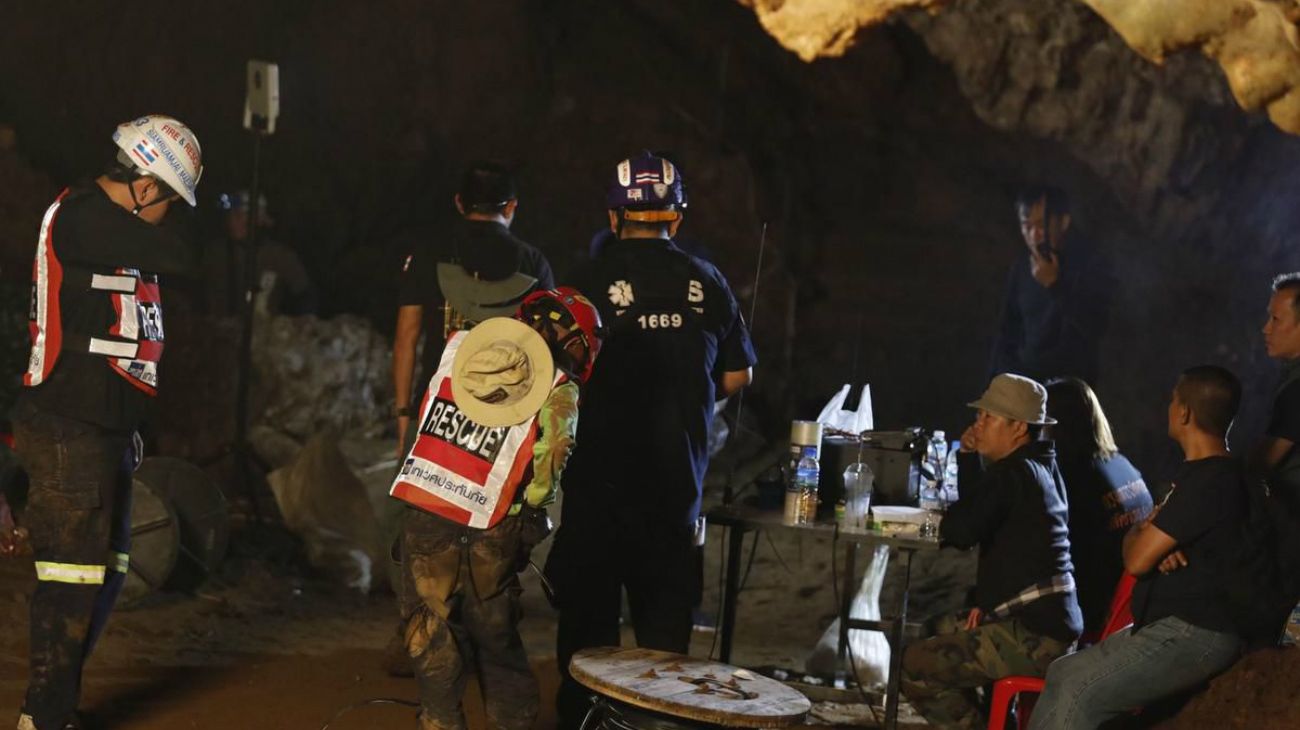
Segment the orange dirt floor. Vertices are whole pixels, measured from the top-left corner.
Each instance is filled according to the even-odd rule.
[[[342,708],[373,698],[417,699],[415,680],[390,678],[380,667],[383,650],[396,629],[395,597],[385,592],[366,597],[330,585],[306,566],[293,539],[283,535],[239,537],[220,573],[193,590],[156,593],[118,607],[86,668],[82,706],[92,730],[252,730],[273,729],[318,730]],[[829,544],[782,545],[783,560],[760,549],[752,580],[742,597],[734,664],[799,667],[835,611],[825,559]],[[26,683],[28,601],[35,583],[30,556],[0,559],[0,730],[14,726]],[[523,573],[525,617],[520,629],[542,685],[542,713],[537,728],[554,727],[553,692],[558,681],[554,661],[555,617],[531,571]],[[331,723],[330,730],[411,730],[417,727],[414,708],[383,705],[354,708]],[[865,705],[829,706],[822,721],[857,727],[872,725],[854,718],[865,715]],[[713,543],[706,571],[705,608],[717,609],[717,543]],[[471,687],[465,706],[471,728],[485,727],[476,689]],[[707,657],[713,647],[714,633],[696,632],[691,654]],[[623,643],[633,643],[629,629]]]
[[[418,699],[415,681],[388,676],[380,667],[384,646],[393,631],[396,609],[391,594],[363,598],[326,586],[257,570],[241,575],[238,588],[206,586],[195,595],[167,594],[152,596],[117,611],[85,672],[82,704],[92,728],[143,730],[318,729],[345,707],[373,698]],[[26,684],[27,600],[34,585],[29,559],[0,560],[0,728],[13,726]],[[416,728],[414,708],[390,705],[356,707],[334,720],[330,730]],[[553,692],[558,681],[552,653],[534,665],[543,687],[543,714],[538,727],[553,726]],[[475,729],[485,727],[476,687],[471,687],[466,706],[467,719]]]

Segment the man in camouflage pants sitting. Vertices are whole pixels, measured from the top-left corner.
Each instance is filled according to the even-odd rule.
[[[1004,373],[994,378],[982,398],[970,406],[978,410],[977,420],[963,435],[959,464],[960,500],[951,506],[940,526],[942,542],[963,549],[980,546],[975,602],[963,624],[941,622],[937,636],[908,646],[902,659],[902,691],[912,705],[932,725],[945,728],[983,728],[985,724],[974,690],[1009,675],[1043,676],[1050,662],[1067,652],[1083,628],[1074,585],[1068,538],[1066,490],[1055,461],[1054,445],[1041,439],[1042,427],[1053,422],[1046,415],[1046,389],[1034,380]]]

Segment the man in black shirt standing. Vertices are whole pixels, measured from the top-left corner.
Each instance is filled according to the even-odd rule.
[[[157,389],[164,330],[157,275],[192,271],[196,259],[186,245],[158,226],[177,197],[192,205],[202,169],[200,145],[188,127],[168,116],[148,116],[120,125],[112,138],[120,151],[109,170],[88,185],[64,191],[45,213],[35,254],[30,329],[33,347],[13,417],[17,450],[28,472],[31,489],[25,519],[31,536],[38,582],[31,601],[31,640],[29,684],[19,730],[61,730],[74,724],[83,664],[102,630],[126,576],[130,535],[131,472],[139,455],[132,436],[148,415]]]
[[[717,268],[676,248],[672,240],[683,216],[682,182],[677,168],[668,159],[644,153],[620,162],[606,198],[611,228],[618,236],[576,275],[573,283],[595,303],[609,332],[580,407],[577,445],[564,475],[562,520],[545,570],[557,594],[559,613],[557,656],[563,679],[556,704],[561,728],[577,728],[588,708],[587,695],[567,673],[568,661],[580,648],[620,644],[619,621],[622,590],[626,590],[639,646],[686,653],[692,629],[692,610],[700,595],[695,536],[700,511],[702,480],[708,462],[707,437],[714,401],[738,391],[750,382],[756,357],[734,295]]]
[[[959,463],[960,499],[951,506],[939,526],[942,542],[963,549],[980,547],[974,606],[962,627],[907,646],[902,662],[902,690],[913,707],[936,727],[983,728],[986,723],[973,696],[974,689],[1009,675],[1042,676],[1049,664],[1068,650],[1083,628],[1074,585],[1068,535],[1066,491],[1057,466],[1052,442],[1042,440],[1043,427],[1055,422],[1046,415],[1047,393],[1043,385],[1022,376],[1002,373],[993,379],[981,399],[968,405],[978,410],[977,420],[963,435]]]
[[[1169,696],[1194,689],[1234,664],[1245,646],[1236,616],[1225,598],[1224,577],[1240,573],[1244,567],[1236,563],[1236,543],[1247,517],[1247,498],[1240,466],[1229,454],[1226,438],[1240,403],[1241,386],[1233,374],[1214,365],[1185,370],[1174,389],[1168,411],[1168,431],[1186,456],[1167,493],[1147,520],[1133,527],[1123,541],[1125,569],[1139,578],[1131,599],[1135,625],[1090,648],[1055,662],[1048,671],[1045,689],[1033,714],[1031,728],[1058,730],[1098,728],[1105,721]],[[1185,556],[1182,567],[1166,572],[1157,567],[1176,550]]]
[[[398,282],[399,307],[393,350],[393,370],[399,458],[405,454],[404,443],[413,410],[420,401],[425,382],[436,371],[449,331],[467,328],[486,317],[512,315],[525,296],[535,291],[555,288],[554,278],[548,261],[539,250],[516,237],[509,231],[519,205],[513,176],[503,167],[489,163],[475,163],[465,173],[453,201],[462,219],[436,241],[419,242],[420,248],[407,253]],[[421,365],[417,374],[416,351],[422,333],[425,339]]]
[[[1279,276],[1274,281],[1263,333],[1268,355],[1281,363],[1281,374],[1265,439],[1252,456],[1251,474],[1265,478],[1269,487],[1269,508],[1281,514],[1273,514],[1281,575],[1291,580],[1289,585],[1279,586],[1293,598],[1300,582],[1300,449],[1295,448],[1300,442],[1300,271]]]
[[[1068,197],[1061,189],[1050,187],[1030,187],[1021,193],[1015,203],[1027,255],[1018,258],[1010,272],[1000,324],[991,363],[991,373],[1018,373],[1042,382],[1055,376],[1076,376],[1096,386],[1099,368],[1099,344],[1108,317],[1107,306],[1111,285],[1099,252],[1082,239],[1073,227]]]

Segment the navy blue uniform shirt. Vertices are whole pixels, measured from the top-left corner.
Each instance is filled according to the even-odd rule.
[[[708,461],[708,432],[716,392],[715,377],[722,372],[744,370],[757,360],[735,298],[722,274],[713,265],[683,252],[670,241],[659,239],[614,240],[574,275],[573,284],[596,305],[609,332],[582,398],[576,446],[562,481],[567,515],[576,508],[670,528],[690,526],[699,515],[702,482]]]

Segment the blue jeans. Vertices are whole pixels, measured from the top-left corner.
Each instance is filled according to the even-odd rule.
[[[1130,628],[1115,634],[1099,644],[1056,660],[1047,670],[1045,690],[1034,709],[1030,730],[1094,729],[1105,721],[1165,697],[1195,689],[1228,668],[1241,656],[1244,644],[1237,636],[1196,627],[1176,617],[1165,617],[1135,632]]]

